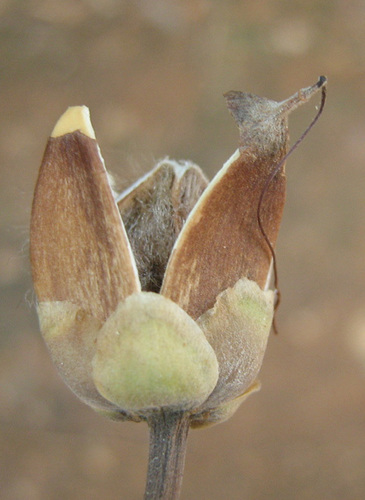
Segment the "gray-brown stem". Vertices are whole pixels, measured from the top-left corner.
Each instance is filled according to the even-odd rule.
[[[175,500],[179,498],[182,482],[184,467],[187,439],[190,423],[188,412],[167,412],[162,410],[153,414],[148,420],[150,431],[150,444],[148,470],[145,495],[144,500]]]

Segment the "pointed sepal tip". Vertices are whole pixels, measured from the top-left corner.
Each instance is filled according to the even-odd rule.
[[[63,113],[57,122],[51,134],[51,137],[56,138],[72,132],[79,131],[85,135],[90,138],[95,139],[95,133],[90,120],[90,114],[89,110],[87,106],[71,106]]]

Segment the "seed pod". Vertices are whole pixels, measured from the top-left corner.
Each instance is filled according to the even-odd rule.
[[[229,92],[226,96],[228,106],[238,125],[240,133],[239,147],[209,185],[199,168],[192,164],[164,161],[115,201],[86,107],[72,107],[60,118],[48,142],[38,179],[33,202],[31,228],[31,261],[41,329],[56,365],[67,383],[80,398],[98,411],[112,418],[138,421],[150,418],[152,412],[188,412],[195,427],[227,419],[245,398],[259,386],[256,379],[261,366],[273,318],[274,294],[266,288],[285,199],[285,180],[284,165],[287,149],[287,114],[307,100],[326,83],[323,77],[318,83],[279,103],[241,92]]]

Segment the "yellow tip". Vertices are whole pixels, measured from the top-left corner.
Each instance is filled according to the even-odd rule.
[[[73,106],[68,108],[64,114],[60,117],[53,130],[51,136],[53,138],[62,136],[66,134],[71,133],[78,130],[90,138],[95,139],[95,133],[92,126],[90,119],[89,109],[85,106]]]

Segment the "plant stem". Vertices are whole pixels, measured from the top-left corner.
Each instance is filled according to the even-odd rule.
[[[166,412],[162,410],[155,413],[149,417],[148,422],[150,430],[150,441],[149,458],[147,478],[145,495],[144,500],[176,500],[179,498],[182,482],[184,467],[187,439],[190,423],[188,412]]]

